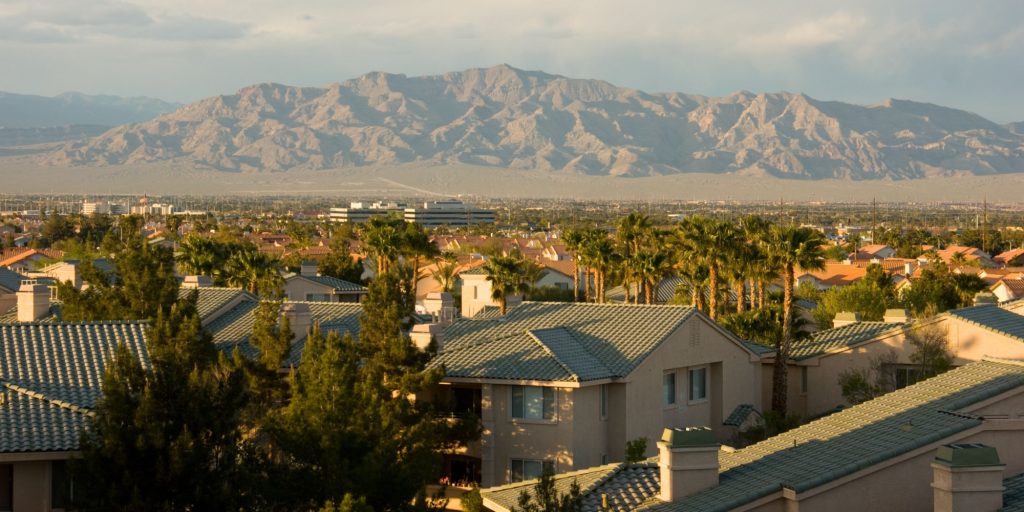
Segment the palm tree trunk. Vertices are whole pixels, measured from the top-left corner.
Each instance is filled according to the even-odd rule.
[[[507,309],[507,296],[503,294],[499,300],[499,308],[501,316],[505,316]]]
[[[644,291],[647,305],[653,305],[653,290],[654,288],[653,281],[644,284]]]
[[[708,315],[713,320],[717,319],[718,299],[718,270],[716,265],[709,265],[709,296]]]
[[[745,303],[746,298],[745,295],[745,283],[742,279],[737,281],[736,286],[736,309],[737,313],[744,313],[746,304]]]
[[[766,283],[762,280],[758,280],[757,285],[757,298],[758,308],[761,309],[765,308],[766,304]]]
[[[699,287],[694,283],[690,283],[691,293],[691,305],[699,310],[703,309],[700,303],[700,295],[701,295]]]
[[[631,293],[630,288],[631,290],[632,283],[627,280],[623,281],[624,293],[624,303],[628,304],[631,300]]]
[[[578,302],[579,296],[579,275],[578,260],[574,255],[573,262],[573,303]]]
[[[785,417],[788,405],[788,373],[787,363],[791,333],[792,319],[792,303],[794,274],[793,265],[787,265],[784,271],[784,290],[782,338],[777,342],[773,375],[772,410]]]

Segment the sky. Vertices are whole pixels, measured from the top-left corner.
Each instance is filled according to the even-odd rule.
[[[0,91],[52,95],[67,91],[147,97],[183,102],[234,91],[259,81],[318,87],[375,71],[422,75],[504,64],[579,78],[596,78],[650,92],[674,91],[720,97],[739,90],[803,92],[817,99],[873,104],[891,97],[939,104],[973,111],[998,122],[1024,121],[1024,4],[1017,0],[804,1],[564,0],[172,0],[0,0]]]

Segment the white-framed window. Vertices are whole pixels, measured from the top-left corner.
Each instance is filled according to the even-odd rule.
[[[511,407],[512,417],[516,419],[541,420],[555,420],[555,388],[537,386],[511,386]]]
[[[689,401],[699,401],[707,399],[707,367],[700,367],[698,368],[693,368],[689,370]]]
[[[674,405],[676,402],[676,391],[675,372],[666,372],[663,376],[663,405],[668,406]]]
[[[607,419],[608,415],[608,384],[602,384],[599,391],[600,395],[600,419]]]
[[[539,479],[542,475],[545,468],[548,468],[553,474],[554,470],[554,461],[530,459],[510,459],[510,482],[520,482],[528,480]]]

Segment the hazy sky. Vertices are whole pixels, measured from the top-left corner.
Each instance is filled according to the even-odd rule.
[[[180,102],[231,92],[253,83],[270,81],[296,85],[324,85],[376,70],[417,75],[504,64],[582,78],[596,78],[653,92],[669,90],[720,96],[736,91],[801,91],[818,98],[871,104],[890,97],[932,102],[974,111],[1000,122],[1024,121],[1024,1],[896,0],[845,2],[830,0],[715,1],[593,0],[445,0],[0,0],[0,90],[50,95],[66,91],[151,96]]]

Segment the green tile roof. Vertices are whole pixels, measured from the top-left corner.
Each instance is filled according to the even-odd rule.
[[[985,305],[954,310],[947,312],[949,316],[984,328],[994,332],[1024,342],[1024,316],[994,305]]]
[[[998,360],[976,362],[823,418],[746,448],[732,452],[720,451],[720,482],[718,486],[672,503],[665,503],[649,500],[645,507],[660,511],[725,511],[745,504],[778,491],[784,487],[803,492],[925,445],[940,441],[982,423],[980,418],[958,412],[968,406],[1024,385],[1024,363]]]
[[[723,425],[738,427],[742,426],[746,420],[750,417],[751,414],[755,414],[760,415],[752,404],[742,404],[737,406],[723,422]]]
[[[790,358],[794,360],[802,360],[823,355],[830,352],[847,348],[878,337],[891,332],[895,332],[906,328],[908,324],[902,323],[870,322],[859,322],[817,332],[809,337],[792,343],[790,354]]]
[[[367,288],[359,284],[353,283],[330,276],[299,276],[301,277],[315,282],[322,285],[331,287],[337,291],[349,293],[367,293]]]
[[[14,293],[19,290],[21,282],[25,277],[18,273],[3,267],[0,267],[0,290],[5,290],[8,292]]]
[[[255,320],[255,311],[258,305],[258,300],[246,298],[236,305],[209,323],[206,327],[218,349],[231,353],[237,346],[246,357],[254,357],[258,356],[258,349],[249,343]],[[359,318],[362,312],[361,304],[352,303],[303,302],[309,306],[313,321],[319,323],[323,333],[334,332],[343,333],[347,332],[358,338],[359,326]],[[299,364],[306,339],[293,340],[292,349],[285,361],[284,366],[295,366]]]
[[[85,417],[101,395],[101,384],[107,361],[119,343],[124,343],[146,368],[150,364],[145,342],[146,322],[96,322],[92,323],[61,323],[57,324],[29,323],[0,325],[0,393],[4,394],[0,406],[0,452],[52,451],[77,449],[79,432],[86,421]]]
[[[444,331],[443,351],[431,362],[431,366],[444,366],[449,377],[552,381],[583,381],[626,376],[639,364],[671,333],[695,313],[693,307],[526,302],[513,308],[502,318],[496,311],[487,311],[471,319],[460,319]]]
[[[217,287],[203,287],[194,289],[186,288],[179,289],[179,298],[186,298],[194,291],[198,293],[197,300],[197,307],[199,315],[204,322],[208,321],[210,315],[216,312],[240,296],[250,300],[256,300],[256,298],[244,290],[239,288]]]
[[[1003,512],[1024,512],[1024,472],[1022,474],[1006,479],[1002,482],[1005,488],[1003,496]]]
[[[633,464],[617,463],[556,475],[555,488],[561,493],[567,493],[574,481],[580,486],[582,495],[582,510],[587,511],[606,511],[623,512],[635,510],[639,506],[658,492],[659,469],[656,462],[647,461]],[[518,498],[523,489],[532,494],[538,481],[532,480],[482,490],[482,495],[493,504],[508,510],[518,506]],[[608,508],[602,508],[602,495],[607,498]]]

